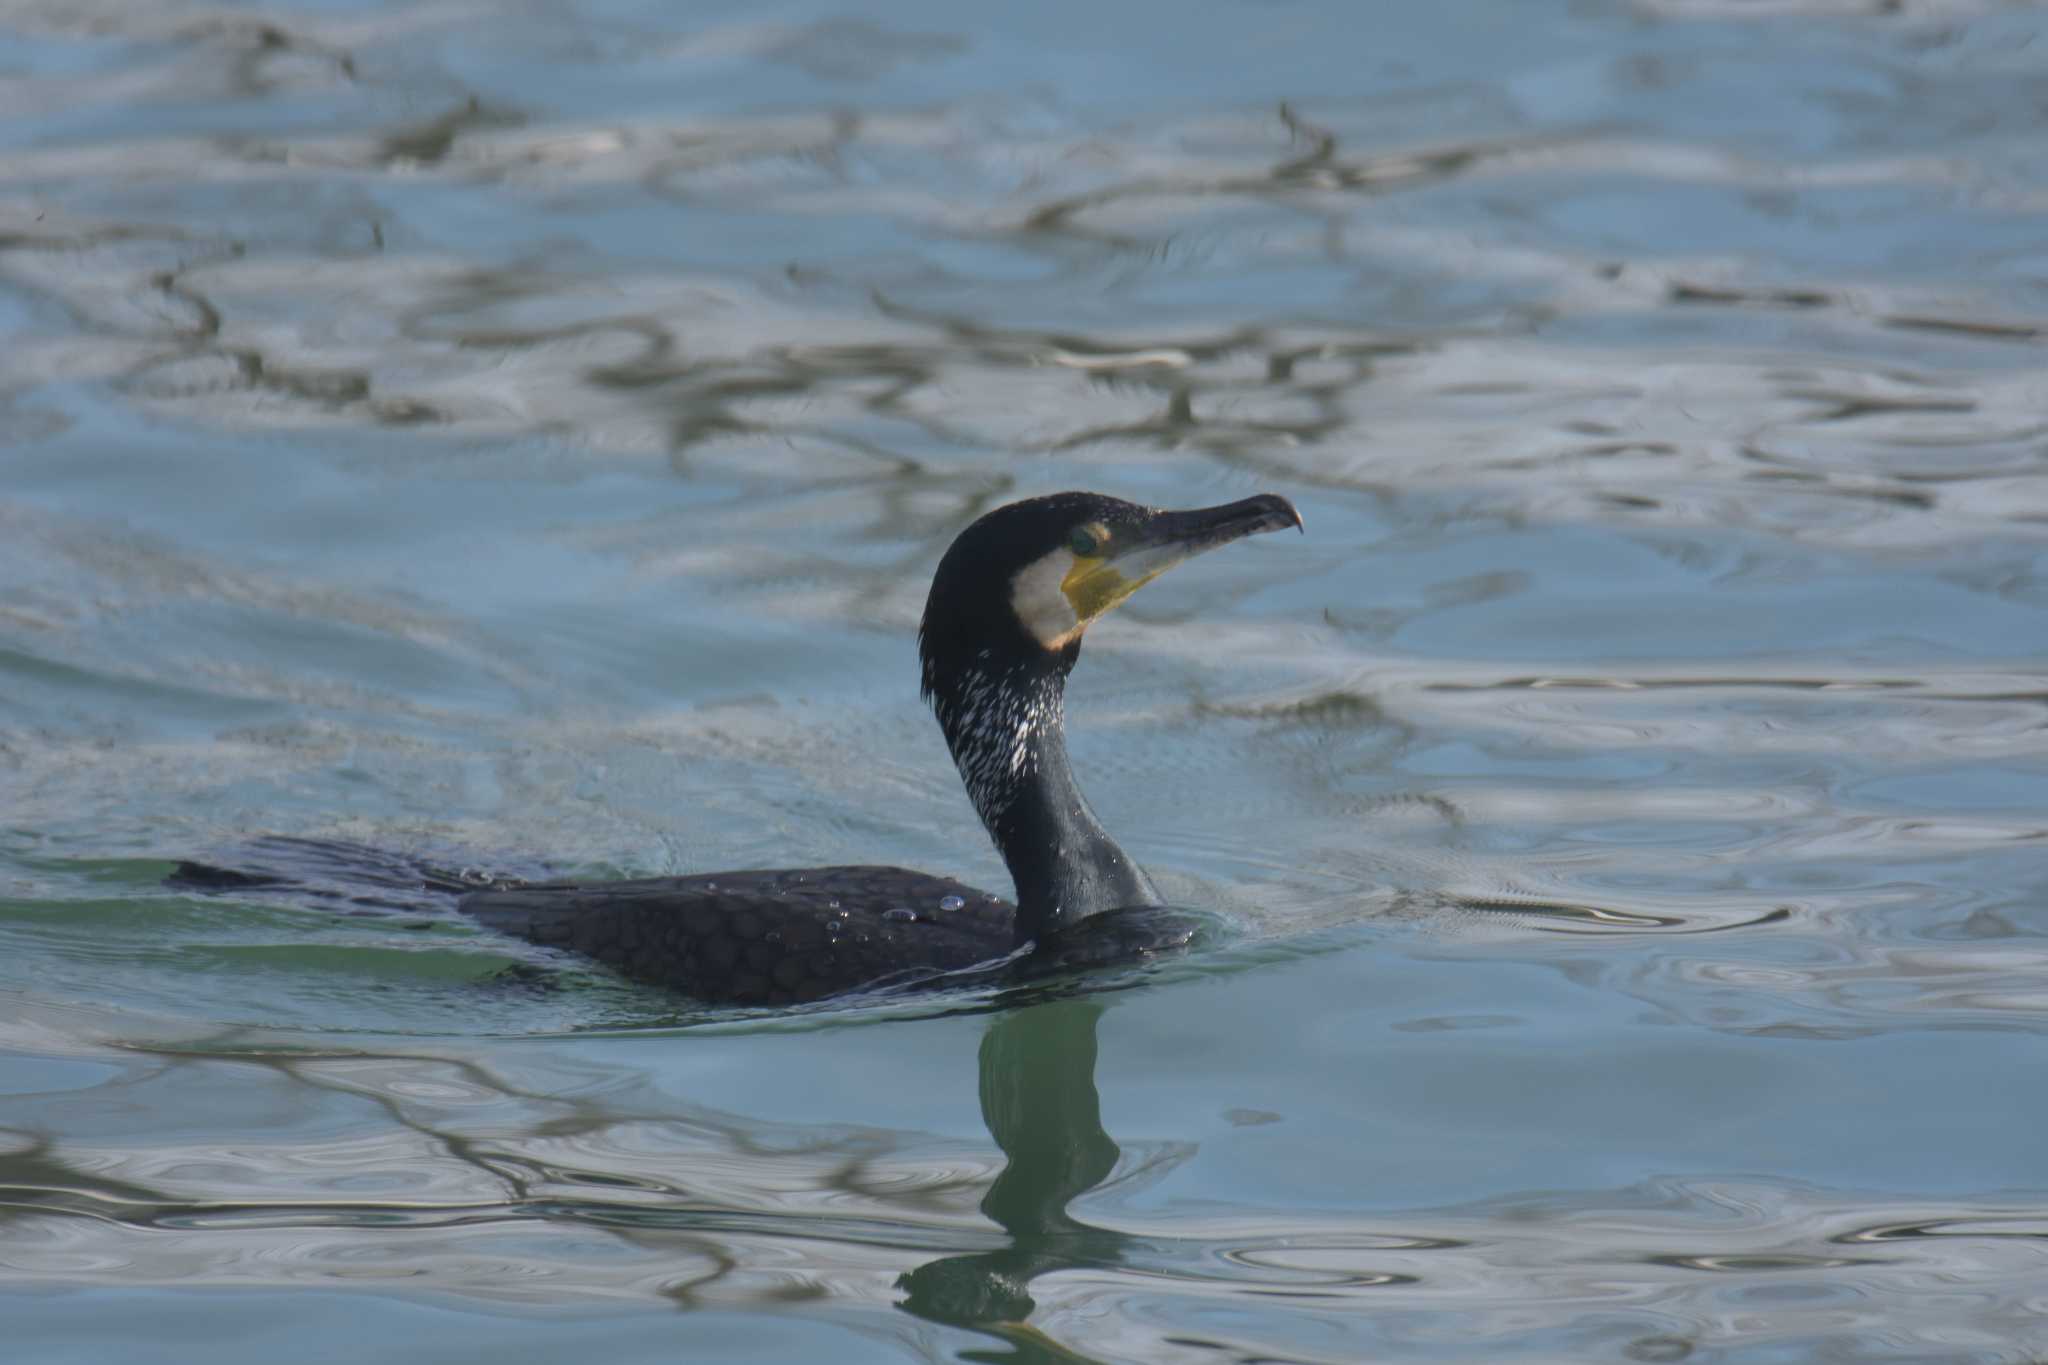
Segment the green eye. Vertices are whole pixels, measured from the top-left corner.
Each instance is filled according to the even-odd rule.
[[[1069,537],[1068,546],[1077,556],[1093,556],[1099,548],[1099,542],[1096,533],[1089,527],[1080,527],[1073,531]]]

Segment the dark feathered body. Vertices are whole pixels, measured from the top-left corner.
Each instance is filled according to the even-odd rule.
[[[890,866],[841,866],[618,881],[545,883],[469,893],[459,904],[462,912],[491,928],[543,946],[571,950],[602,961],[631,978],[671,988],[710,1003],[757,1006],[802,1003],[846,991],[852,982],[874,990],[907,986],[993,962],[1012,950],[1015,910],[1009,902],[956,881]]]
[[[349,914],[376,916],[444,914],[452,905],[496,932],[596,959],[629,978],[679,991],[711,1005],[770,1006],[801,1003],[853,991],[890,991],[1020,981],[1061,971],[1130,963],[1187,947],[1211,922],[1200,914],[1161,907],[1135,907],[1085,918],[1047,934],[1025,954],[1015,950],[1015,906],[960,882],[900,868],[867,865],[607,881],[548,881],[453,870],[423,859],[344,841],[266,836],[241,848],[234,869],[183,860],[165,880],[174,889],[211,894],[281,895],[333,904]]]

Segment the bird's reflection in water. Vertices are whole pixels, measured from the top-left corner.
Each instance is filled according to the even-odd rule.
[[[990,1026],[979,1053],[980,1100],[986,1127],[1009,1161],[981,1202],[981,1210],[1007,1233],[1011,1243],[1000,1250],[946,1257],[905,1274],[898,1283],[907,1293],[902,1309],[937,1323],[992,1332],[1014,1349],[1006,1354],[969,1353],[969,1359],[1024,1361],[1081,1359],[1024,1324],[1036,1305],[1028,1290],[1034,1278],[1056,1269],[1117,1264],[1130,1242],[1125,1234],[1084,1224],[1068,1213],[1069,1202],[1104,1181],[1117,1163],[1121,1150],[1103,1129],[1094,1074],[1101,1003],[1073,999],[1049,1001],[1002,1015]]]

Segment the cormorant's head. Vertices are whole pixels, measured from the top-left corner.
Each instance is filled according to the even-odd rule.
[[[1016,502],[987,513],[960,534],[939,563],[919,634],[929,690],[934,663],[942,659],[961,664],[980,651],[1045,662],[1063,671],[1073,663],[1085,627],[1166,570],[1203,551],[1255,533],[1302,526],[1300,516],[1286,499],[1268,493],[1213,508],[1165,512],[1094,493],[1068,492]]]

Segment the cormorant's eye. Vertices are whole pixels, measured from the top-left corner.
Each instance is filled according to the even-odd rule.
[[[1070,549],[1077,555],[1086,557],[1095,555],[1100,547],[1100,542],[1095,531],[1089,527],[1077,527],[1071,534],[1068,543]]]

